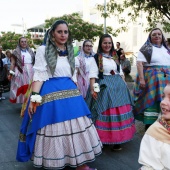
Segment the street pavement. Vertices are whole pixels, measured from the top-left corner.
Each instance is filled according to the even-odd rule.
[[[20,112],[21,106],[20,104],[11,104],[9,101],[9,93],[5,93],[6,100],[0,101],[0,170],[36,170],[37,168],[33,167],[32,162],[30,161],[25,163],[17,162],[16,159],[17,142],[18,142],[19,131],[22,119],[20,116]],[[135,135],[134,139],[131,141],[122,145],[123,149],[120,151],[113,151],[111,150],[111,146],[105,144],[103,148],[103,152],[100,156],[96,157],[96,161],[88,164],[92,167],[98,168],[96,169],[101,170],[137,170],[141,167],[138,163],[139,148],[140,144],[143,134],[143,126],[141,122],[137,122],[136,125],[137,129],[137,133]],[[133,86],[133,83],[127,83],[130,90],[132,90]],[[72,168],[65,168],[66,170],[70,170]],[[42,170],[42,168],[38,169],[41,170]]]

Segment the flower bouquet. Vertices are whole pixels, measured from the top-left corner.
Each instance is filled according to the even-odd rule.
[[[33,111],[35,114],[37,106],[39,106],[40,105],[42,101],[42,97],[38,94],[35,94],[31,96],[30,100],[32,103],[33,107]]]

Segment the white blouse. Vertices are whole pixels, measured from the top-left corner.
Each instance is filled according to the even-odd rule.
[[[23,62],[24,60],[24,64],[31,64],[32,62],[32,58],[29,52],[27,51],[25,52],[21,51],[21,57]]]
[[[103,75],[111,75],[111,71],[112,69],[115,73],[116,74],[124,75],[120,64],[120,74],[117,70],[117,66],[114,60],[113,59],[109,59],[105,57],[103,57],[103,68],[104,72],[103,70]],[[90,71],[93,71],[94,76],[97,77],[98,77],[99,72],[96,62],[93,62],[90,68]],[[91,76],[88,77],[92,78]]]
[[[90,70],[91,63],[94,62],[94,58],[92,57],[87,57],[89,58],[84,57],[86,65],[86,72],[89,72]],[[80,63],[77,56],[76,58],[75,56],[75,66],[76,68],[80,68]]]
[[[170,66],[170,54],[168,54],[168,50],[163,46],[160,48],[154,47],[153,45],[153,50],[151,59],[151,63],[149,64],[148,64],[146,59],[143,54],[139,51],[137,59],[137,61],[141,61],[144,62],[144,66],[153,66],[155,65],[160,66],[158,65],[166,66]]]
[[[89,78],[98,78],[97,74],[98,76],[98,68],[95,60],[94,57],[88,57],[90,58],[85,58],[86,68],[86,73],[89,73]],[[75,66],[76,68],[80,68],[80,63],[77,57],[75,59]]]
[[[142,140],[140,148],[139,159],[139,163],[143,165],[141,168],[141,170],[170,170],[170,144],[164,143],[160,141],[157,140],[151,136],[147,134],[145,134]]]
[[[52,78],[52,76],[49,68],[46,61],[45,56],[45,46],[41,46],[37,49],[35,59],[35,63],[33,67],[34,68],[34,72],[33,81],[45,81],[50,79],[48,78]],[[53,77],[69,77],[73,79],[74,82],[77,82],[76,76],[75,72],[73,76],[74,77],[72,77],[70,64],[69,64],[67,56],[63,57],[59,56],[58,55],[57,62]]]

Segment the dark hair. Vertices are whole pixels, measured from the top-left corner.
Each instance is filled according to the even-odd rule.
[[[112,54],[115,49],[114,50],[114,46],[112,38],[109,34],[104,34],[100,37],[97,51],[97,53],[102,53],[103,51],[102,47],[102,43],[104,38],[110,38],[112,42],[112,47],[110,51],[110,54]]]
[[[83,48],[85,46],[86,42],[88,42],[92,43],[92,41],[90,40],[85,40],[83,43]]]
[[[120,42],[116,42],[118,44],[119,44],[120,47]]]
[[[46,42],[48,35],[50,29],[48,29],[45,34],[44,37],[42,44],[42,45],[46,45]]]
[[[68,25],[66,21],[62,20],[57,20],[52,26],[52,32],[56,31],[54,30],[59,26],[57,25],[64,24],[65,24],[68,28]],[[71,41],[72,43],[71,33],[69,29],[69,27],[68,30],[69,34],[68,37],[68,41]]]

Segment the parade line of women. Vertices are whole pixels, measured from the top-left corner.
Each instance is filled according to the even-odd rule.
[[[116,52],[112,38],[109,34],[104,34],[100,37],[96,55],[92,50],[93,44],[91,40],[85,40],[82,45],[82,48],[78,56],[74,57],[72,38],[68,24],[62,20],[57,20],[51,27],[45,35],[44,43],[37,49],[34,64],[34,56],[27,46],[25,37],[20,38],[18,48],[14,52],[11,59],[12,63],[11,68],[15,74],[10,76],[11,86],[18,85],[15,89],[10,89],[14,102],[23,102],[25,91],[21,96],[16,93],[18,89],[24,85],[29,85],[32,81],[31,88],[32,92],[26,105],[20,132],[16,159],[21,162],[32,160],[35,167],[42,167],[46,169],[63,169],[68,166],[81,170],[95,170],[97,169],[86,164],[90,162],[94,161],[97,156],[101,154],[103,145],[112,145],[112,151],[123,150],[122,144],[132,140],[136,131],[135,126],[134,111],[136,117],[142,111],[155,106],[154,104],[162,100],[161,107],[163,114],[158,120],[158,122],[149,128],[142,142],[140,149],[139,162],[143,165],[141,169],[153,169],[158,166],[164,169],[170,168],[166,158],[160,158],[149,156],[157,152],[153,144],[151,147],[145,147],[149,141],[157,143],[165,145],[163,152],[169,156],[165,149],[170,147],[169,138],[169,129],[170,116],[165,116],[170,114],[170,106],[169,102],[162,99],[154,100],[153,105],[142,107],[139,113],[137,112],[138,106],[142,99],[142,94],[138,99],[135,95],[135,104],[127,86],[118,56]],[[158,29],[154,29],[150,34],[147,42],[141,49],[138,58],[138,66],[141,65],[145,68],[150,68],[152,62],[154,57],[149,52],[149,46],[154,54],[154,50],[160,51],[156,48],[162,48],[166,51],[168,55],[164,55],[169,62],[170,55],[169,50],[164,43],[164,38],[162,32]],[[146,75],[141,68],[138,68],[139,74],[137,77],[134,93],[136,96],[137,86],[139,83],[140,92],[145,89],[144,85],[150,88],[150,84],[144,79]],[[170,91],[169,84],[167,87],[165,79],[165,84],[163,83],[162,87],[166,87],[164,91],[165,99],[169,98]],[[21,85],[20,81],[24,78],[26,71],[30,81]],[[160,138],[162,143],[160,143],[156,135],[157,129],[161,129],[162,134]],[[170,73],[166,66],[163,72],[165,78]],[[155,36],[162,37],[159,44],[154,41]],[[23,76],[19,76],[21,80],[14,81],[20,73]],[[159,91],[163,95],[163,89]],[[152,147],[152,152],[149,151]]]

